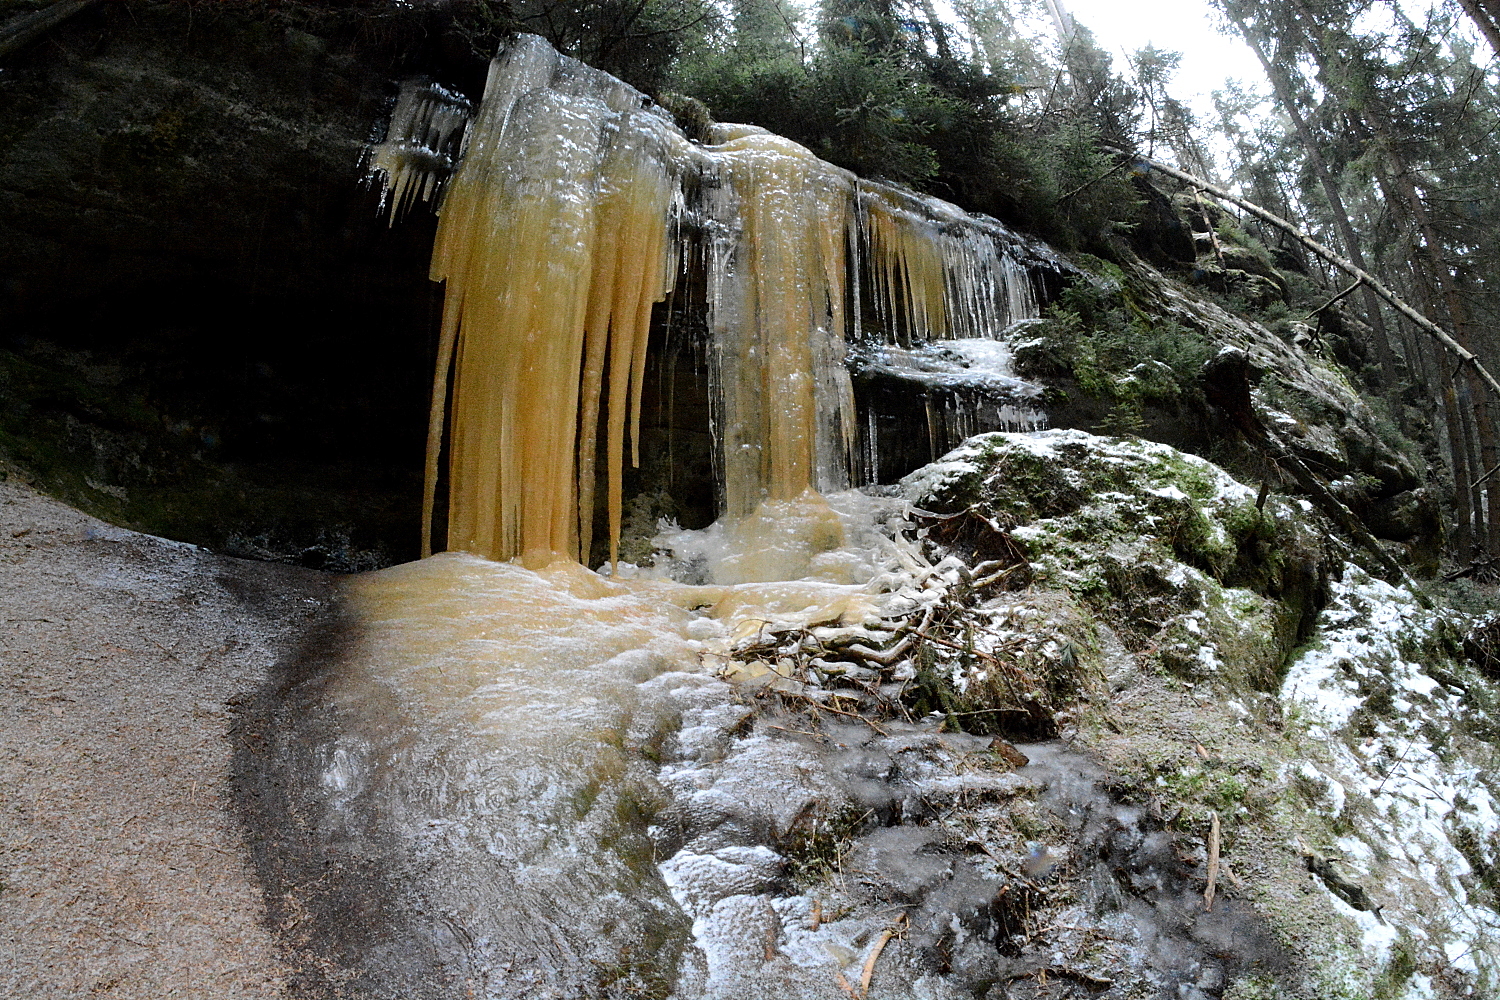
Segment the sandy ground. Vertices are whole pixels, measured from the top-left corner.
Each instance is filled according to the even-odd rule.
[[[233,714],[281,655],[296,645],[331,597],[332,579],[307,571],[218,557],[199,548],[116,529],[12,483],[0,483],[0,974],[0,996],[22,1000],[102,996],[124,998],[284,996],[287,974],[263,918],[262,898],[242,849],[244,836],[229,790]]]

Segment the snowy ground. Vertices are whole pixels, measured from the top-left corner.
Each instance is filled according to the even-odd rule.
[[[1474,707],[1463,685],[1434,656],[1444,615],[1421,609],[1410,594],[1348,566],[1319,622],[1320,636],[1292,665],[1281,690],[1287,709],[1304,713],[1309,741],[1325,750],[1315,760],[1287,763],[1283,777],[1305,789],[1339,835],[1332,844],[1310,846],[1341,857],[1346,879],[1369,886],[1380,913],[1356,910],[1334,895],[1332,903],[1359,926],[1372,967],[1388,965],[1398,950],[1408,952],[1415,966],[1406,996],[1432,996],[1434,973],[1491,994],[1500,982],[1500,916],[1479,876],[1495,860],[1499,826],[1493,746],[1471,736]],[[1449,611],[1450,626],[1469,624]]]

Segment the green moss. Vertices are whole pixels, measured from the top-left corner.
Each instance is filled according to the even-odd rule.
[[[1113,414],[1116,431],[1128,432],[1139,428],[1141,402],[1171,407],[1197,392],[1198,373],[1213,351],[1203,334],[1143,309],[1132,279],[1116,267],[1096,259],[1092,262],[1099,280],[1074,282],[1050,308],[1036,338],[1016,359],[1019,372],[1032,377],[1071,376],[1083,393],[1116,404]]]
[[[1413,976],[1418,970],[1418,946],[1408,931],[1403,929],[1391,947],[1390,957],[1372,983],[1373,996],[1378,1000],[1392,1000],[1406,995],[1406,989]]]
[[[969,470],[944,495],[950,508],[960,499],[1011,525],[1031,564],[1037,585],[1064,588],[1117,631],[1129,649],[1149,654],[1167,673],[1188,681],[1211,679],[1233,691],[1274,691],[1318,599],[1317,565],[1325,559],[1320,532],[1297,509],[1274,497],[1258,508],[1254,498],[1209,463],[1158,445],[1128,440],[1061,435],[1038,449],[1022,438],[994,435],[976,443]]]
[[[1149,464],[1147,474],[1155,487],[1175,486],[1194,500],[1204,501],[1214,497],[1217,491],[1217,483],[1206,463],[1189,461],[1182,453],[1154,454],[1147,457]]]
[[[861,832],[868,813],[849,807],[829,814],[811,813],[802,816],[776,845],[778,852],[786,859],[786,875],[798,886],[807,887],[835,882],[842,875],[844,859],[852,848],[855,836]]]

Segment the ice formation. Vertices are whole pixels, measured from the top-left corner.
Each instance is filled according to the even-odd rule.
[[[602,478],[613,561],[618,552],[624,461],[639,462],[642,383],[653,307],[669,295],[690,265],[705,275],[710,367],[724,513],[749,518],[763,503],[818,506],[817,494],[846,487],[857,472],[861,430],[847,360],[850,340],[906,351],[939,340],[993,338],[1037,310],[1031,278],[1007,249],[1016,239],[995,222],[969,217],[951,205],[883,184],[861,181],[788,140],[745,126],[720,126],[715,145],[695,146],[639,92],[559,53],[537,36],[521,36],[497,55],[461,161],[444,197],[431,276],[447,286],[430,428],[426,510],[428,543],[442,456],[447,449],[448,547],[539,566],[558,558],[587,559],[592,537],[597,485]],[[427,172],[392,139],[374,157],[393,209],[433,191],[443,163]],[[448,128],[449,119],[414,92],[398,106],[396,137]]]
[[[472,109],[467,98],[438,84],[424,80],[412,80],[403,85],[391,114],[386,138],[370,150],[371,171],[384,176],[382,205],[392,224],[416,201],[433,202],[461,156]]]

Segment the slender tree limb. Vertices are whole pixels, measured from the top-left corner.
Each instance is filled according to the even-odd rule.
[[[0,57],[7,55],[43,34],[57,24],[95,4],[99,0],[60,0],[49,6],[26,15],[18,16],[0,28]]]
[[[1289,222],[1258,206],[1202,179],[1150,158],[1109,147],[1103,147],[1109,152],[1145,163],[1152,168],[1191,185],[1216,198],[1234,205],[1293,236],[1311,251],[1362,282],[1395,309],[1465,362],[1473,366],[1474,371],[1500,399],[1500,383],[1477,358],[1441,327],[1409,304],[1371,274],[1324,246]]]
[[[1212,811],[1211,816],[1211,825],[1207,848],[1208,852],[1208,868],[1207,883],[1204,895],[1205,910],[1212,910],[1220,864],[1221,836],[1220,818],[1217,811]]]
[[[1060,196],[1052,203],[1055,206],[1075,196],[1086,189],[1106,179],[1125,167],[1129,161],[1123,161],[1100,175],[1089,180]]]
[[[1331,297],[1306,315],[1304,321],[1308,320],[1330,308],[1363,286],[1363,280],[1357,278],[1351,285]]]

